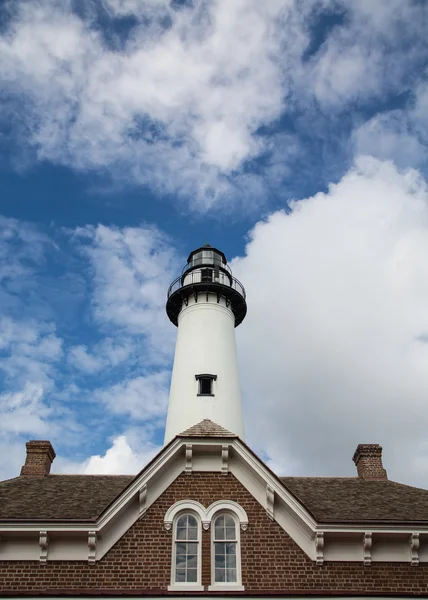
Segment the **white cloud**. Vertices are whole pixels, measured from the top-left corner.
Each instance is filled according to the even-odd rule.
[[[55,327],[53,323],[39,322],[32,320],[18,320],[7,317],[0,317],[0,350],[3,355],[0,365],[0,370],[9,378],[16,378],[23,382],[32,378],[43,383],[49,387],[52,382],[52,375],[55,363],[62,357],[62,340],[55,335]]]
[[[147,452],[140,454],[133,450],[129,445],[126,436],[119,436],[113,441],[113,445],[107,450],[104,456],[96,455],[92,456],[84,466],[83,471],[86,474],[119,474],[136,473],[147,463]]]
[[[404,111],[392,111],[377,115],[355,130],[354,135],[357,155],[371,155],[384,160],[392,160],[399,168],[423,166],[428,160],[428,139],[423,143],[419,131],[415,129],[409,115]]]
[[[145,336],[147,344],[141,357],[148,363],[163,363],[171,358],[174,330],[165,317],[165,296],[169,285],[176,274],[178,262],[174,251],[167,237],[154,227],[145,226],[138,228],[110,228],[101,225],[95,228],[88,227],[77,232],[77,242],[90,242],[85,247],[85,252],[89,257],[93,270],[93,308],[96,318],[101,325],[114,326],[123,332],[125,336]]]
[[[69,11],[69,6],[49,2],[21,4],[6,33],[0,39],[0,76],[6,89],[12,90],[27,102],[25,135],[40,159],[70,165],[78,169],[109,167],[119,178],[125,164],[133,182],[151,185],[161,191],[179,193],[194,197],[194,207],[208,207],[218,195],[227,194],[231,188],[227,177],[247,159],[258,154],[262,148],[262,142],[255,133],[259,127],[279,117],[284,105],[282,82],[290,60],[278,61],[280,49],[286,45],[291,58],[300,53],[306,43],[299,13],[290,12],[294,3],[274,0],[265,5],[253,0],[237,0],[233,3],[211,2],[176,10],[166,2],[144,3],[144,15],[135,3],[112,2],[106,3],[113,18],[136,10],[135,16],[144,20],[144,26],[135,27],[124,47],[108,48],[99,31]],[[170,26],[166,28],[160,25],[160,18],[169,20]]]
[[[426,266],[428,247],[428,197],[426,184],[415,170],[400,172],[391,163],[363,157],[338,184],[330,186],[329,191],[294,204],[291,213],[277,212],[254,228],[244,258],[235,260],[231,267],[247,288],[249,308],[246,322],[237,330],[249,443],[268,454],[276,469],[289,474],[348,475],[354,473],[351,458],[357,443],[379,442],[384,446],[385,464],[392,478],[423,485],[426,471],[420,452],[426,436],[428,380],[425,373],[428,360],[428,276]]]
[[[100,342],[94,345],[91,353],[85,345],[79,345],[71,347],[68,352],[68,362],[77,369],[89,374],[94,374],[105,368],[114,368],[124,363],[129,358],[131,353],[135,348],[133,342],[125,337],[117,340],[107,337]]]
[[[283,114],[293,119],[293,136],[310,134],[325,140],[327,131],[317,132],[313,125],[327,110],[329,133],[343,126],[342,115],[365,103],[410,91],[418,84],[421,66],[426,53],[424,23],[427,15],[424,3],[399,0],[384,2],[322,0],[306,4],[292,0],[246,0],[199,2],[180,6],[167,1],[103,0],[106,13],[102,28],[96,20],[94,7],[90,2],[80,16],[72,12],[72,3],[43,2],[18,4],[0,40],[0,78],[4,89],[3,118],[9,119],[20,148],[30,146],[39,160],[63,164],[78,170],[107,170],[119,183],[149,186],[158,193],[185,198],[193,210],[253,208],[263,202],[274,185],[269,169],[248,175],[248,161],[272,153],[271,136]],[[307,56],[313,41],[321,35],[317,19],[334,14],[344,14],[343,22],[326,31],[326,38]],[[136,21],[129,31],[121,21],[121,34],[116,32],[114,20],[129,15]],[[281,152],[281,173],[288,173],[292,151]]]
[[[91,474],[136,474],[159,452],[160,447],[146,440],[136,439],[135,435],[130,431],[118,436],[112,440],[112,445],[105,451],[104,455],[94,455],[80,462],[75,462],[61,458],[55,462],[55,472]]]
[[[97,400],[105,405],[112,413],[129,415],[133,421],[153,421],[162,424],[165,417],[168,403],[168,398],[169,370],[160,372],[134,378],[130,378],[124,381],[109,387],[98,389],[94,394]]]
[[[335,27],[322,45],[318,53],[310,59],[311,77],[313,81],[313,89],[316,99],[331,110],[333,107],[342,110],[356,103],[364,103],[378,99],[384,101],[389,93],[407,92],[418,78],[414,70],[420,68],[426,54],[426,40],[425,32],[426,6],[419,2],[410,3],[405,0],[392,0],[388,2],[371,2],[367,0],[357,0],[351,3],[344,1],[335,4],[346,13],[344,26]],[[302,72],[302,86],[309,73]]]

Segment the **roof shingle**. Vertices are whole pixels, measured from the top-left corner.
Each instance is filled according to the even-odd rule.
[[[189,428],[180,434],[179,433],[179,437],[232,437],[234,438],[239,437],[237,435],[232,433],[221,426],[208,419],[205,419],[197,424]]]
[[[115,499],[134,478],[134,476],[90,475],[49,475],[42,477],[22,477],[0,482],[0,520],[17,519],[34,520],[95,520],[108,505]]]
[[[387,480],[366,480],[356,477],[352,478],[332,477],[280,477],[281,481],[285,486],[312,514],[320,522],[354,522],[358,521],[375,522],[412,522],[428,521],[428,490],[413,487]]]

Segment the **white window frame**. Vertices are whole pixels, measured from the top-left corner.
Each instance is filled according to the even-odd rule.
[[[199,510],[195,510],[195,507],[190,502],[178,507],[180,509],[175,511],[172,517],[172,526],[171,579],[171,583],[168,587],[168,591],[203,591],[204,589],[201,582],[202,572],[202,524]],[[188,514],[196,518],[197,526],[197,578],[196,582],[175,582],[176,570],[176,545],[178,541],[176,537],[176,529],[178,518]]]
[[[167,530],[173,532],[172,539],[171,583],[168,587],[168,591],[203,591],[202,578],[202,530],[207,531],[211,527],[210,555],[211,567],[211,583],[208,587],[208,591],[244,591],[245,587],[242,584],[241,559],[241,541],[240,534],[241,530],[246,531],[248,527],[248,516],[242,506],[231,500],[220,500],[213,503],[206,509],[202,504],[195,500],[179,500],[168,509],[164,518],[164,525]],[[231,514],[234,518],[236,526],[237,540],[237,583],[215,583],[213,536],[213,525],[215,517],[222,513]],[[175,527],[178,517],[186,513],[192,514],[196,517],[198,524],[198,562],[197,582],[193,584],[175,582],[175,545],[176,539]]]
[[[221,508],[212,515],[211,524],[211,584],[208,588],[208,591],[244,591],[244,587],[242,583],[241,556],[241,542],[240,535],[241,523],[240,516],[237,515],[235,511],[227,508]],[[216,582],[215,579],[215,520],[222,515],[227,515],[232,517],[235,525],[236,539],[234,542],[236,545],[236,582]]]

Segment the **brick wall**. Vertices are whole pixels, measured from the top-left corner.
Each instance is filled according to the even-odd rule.
[[[269,520],[263,509],[232,475],[225,476],[215,473],[195,473],[190,476],[181,475],[148,510],[144,518],[137,522],[100,561],[93,565],[83,562],[52,562],[42,565],[37,562],[0,562],[0,594],[39,593],[96,593],[165,594],[170,581],[172,534],[164,529],[163,520],[166,510],[179,499],[188,498],[198,500],[206,507],[214,501],[226,498],[236,501],[243,506],[249,517],[248,531],[241,533],[242,577],[246,592],[279,594],[322,593],[408,595],[428,595],[428,565],[413,567],[407,563],[376,563],[366,567],[361,563],[328,563],[317,567],[276,523]],[[210,532],[202,532],[203,557],[202,572],[204,585],[210,585]]]

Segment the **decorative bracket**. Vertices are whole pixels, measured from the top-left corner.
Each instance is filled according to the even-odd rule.
[[[364,533],[363,542],[363,559],[364,565],[368,566],[371,565],[372,559],[371,555],[372,547],[372,532],[366,532]]]
[[[147,484],[144,484],[141,488],[139,492],[139,512],[140,516],[142,516],[146,513],[147,507]]]
[[[40,531],[39,534],[40,559],[40,563],[46,563],[47,561],[48,549],[49,540],[47,531]]]
[[[318,530],[315,534],[315,545],[316,559],[316,563],[318,566],[322,566],[324,562],[324,532]]]
[[[210,528],[210,521],[204,521],[203,520],[202,525],[204,531],[208,531]]]
[[[227,475],[229,472],[229,445],[225,444],[226,445],[222,445],[222,475]]]
[[[186,475],[191,475],[192,473],[192,444],[186,444],[186,448],[185,453],[186,460],[185,471]]]
[[[274,520],[274,500],[275,494],[274,490],[271,486],[267,485],[266,490],[266,510],[268,517],[272,520]]]
[[[419,552],[420,542],[419,533],[412,533],[409,537],[409,542],[411,553],[411,565],[414,566],[418,566],[419,564]]]
[[[97,533],[94,531],[89,531],[88,534],[88,550],[89,548],[88,557],[88,562],[91,564],[95,564],[96,551],[97,537]]]

